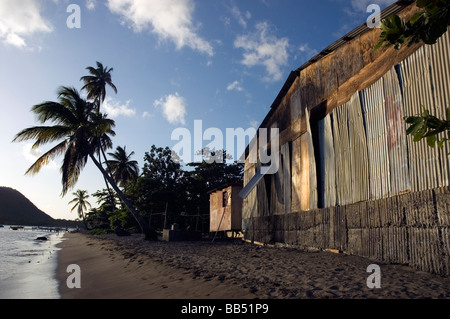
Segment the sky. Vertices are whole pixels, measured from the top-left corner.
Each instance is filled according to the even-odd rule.
[[[366,11],[369,4],[378,4],[382,9],[396,1],[389,0],[100,0],[0,0],[0,186],[11,187],[21,192],[39,208],[54,218],[73,219],[78,218],[68,204],[77,189],[87,190],[91,194],[105,187],[102,175],[92,163],[88,162],[75,188],[63,198],[60,170],[62,158],[56,158],[37,175],[25,176],[26,171],[38,157],[50,148],[31,149],[32,142],[11,143],[15,135],[25,128],[37,125],[34,114],[30,112],[32,106],[47,101],[57,101],[56,90],[62,85],[81,89],[80,77],[87,75],[86,67],[94,66],[98,60],[105,66],[113,68],[112,79],[119,91],[116,95],[110,88],[102,110],[116,122],[114,144],[135,152],[134,158],[142,168],[144,155],[154,146],[171,148],[178,142],[171,139],[172,133],[178,128],[185,128],[194,133],[194,121],[201,120],[203,129],[217,128],[225,132],[226,128],[257,128],[265,117],[291,71],[296,69],[326,47],[366,21],[370,14]],[[90,202],[95,207],[95,198],[90,198]]]

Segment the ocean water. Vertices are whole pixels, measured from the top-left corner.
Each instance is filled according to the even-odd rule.
[[[58,291],[58,283],[55,277],[57,262],[57,254],[59,249],[55,246],[62,241],[63,233],[52,233],[27,227],[17,230],[11,230],[9,226],[4,226],[0,231],[0,299],[56,299],[60,298]],[[47,237],[48,241],[37,241],[36,238],[43,236]]]

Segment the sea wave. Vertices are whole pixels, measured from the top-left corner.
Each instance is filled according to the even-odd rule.
[[[55,276],[58,248],[55,246],[62,241],[63,233],[55,233],[51,234],[38,229],[27,228],[12,230],[7,226],[0,229],[0,264],[0,299],[55,299],[59,298],[58,287],[58,283]],[[36,238],[44,236],[47,237],[47,241],[37,241]]]

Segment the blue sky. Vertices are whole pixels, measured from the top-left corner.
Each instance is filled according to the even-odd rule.
[[[0,125],[0,186],[8,186],[19,190],[41,209],[53,217],[70,219],[76,217],[67,204],[72,198],[71,193],[61,199],[60,158],[33,177],[23,175],[42,150],[30,150],[30,143],[10,143],[15,135],[24,128],[36,125],[34,115],[29,111],[33,105],[49,100],[56,100],[56,89],[62,85],[81,88],[80,76],[86,75],[86,66],[95,66],[96,60],[113,69],[113,81],[119,90],[117,95],[110,90],[103,110],[116,121],[115,146],[125,146],[136,153],[135,157],[142,167],[144,154],[152,145],[173,147],[176,143],[171,138],[172,131],[182,126],[192,130],[195,120],[203,120],[203,128],[216,127],[220,129],[257,127],[264,118],[290,72],[298,68],[311,57],[354,28],[365,22],[370,13],[365,12],[370,3],[379,4],[382,9],[396,1],[390,0],[321,0],[317,1],[295,0],[85,0],[81,1],[55,0],[0,0],[0,106],[1,110]],[[104,187],[102,176],[90,162],[83,172],[76,189],[85,189],[92,193]],[[69,28],[66,21],[73,11],[66,12],[70,4],[76,4],[80,7],[81,28]]]

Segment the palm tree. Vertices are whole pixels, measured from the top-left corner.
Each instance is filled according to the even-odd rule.
[[[111,72],[113,71],[113,68],[104,67],[101,62],[96,62],[98,68],[90,67],[85,68],[89,71],[90,75],[84,76],[79,79],[85,83],[82,89],[87,91],[89,100],[93,100],[97,107],[97,113],[100,113],[100,109],[101,103],[105,101],[106,95],[106,87],[107,85],[113,89],[117,95],[117,88],[112,82]]]
[[[25,129],[16,135],[13,142],[19,142],[27,140],[35,140],[33,149],[49,143],[59,143],[44,154],[27,170],[26,174],[35,174],[51,160],[60,155],[64,155],[61,171],[62,175],[62,196],[66,195],[69,189],[74,187],[82,170],[89,159],[91,159],[130,211],[140,226],[147,239],[157,239],[156,233],[136,210],[101,164],[95,157],[105,140],[99,137],[115,135],[113,129],[115,122],[103,116],[98,116],[95,105],[81,98],[79,93],[75,88],[61,87],[58,91],[59,102],[46,102],[33,106],[32,111],[37,115],[37,119],[43,124],[47,122],[52,122],[53,126],[37,126]]]
[[[109,156],[113,158],[113,159],[106,162],[108,168],[112,176],[116,182],[120,186],[124,186],[130,182],[137,179],[139,175],[139,170],[138,161],[129,159],[136,153],[132,152],[128,155],[126,151],[126,146],[122,147],[119,146],[114,153],[108,153]]]
[[[113,84],[111,75],[113,68],[104,67],[102,63],[97,61],[97,68],[91,67],[92,66],[85,68],[89,71],[89,75],[81,77],[80,81],[84,83],[82,90],[86,90],[88,94],[87,97],[88,99],[93,101],[96,106],[96,112],[99,117],[102,116],[100,112],[102,103],[106,97],[106,85],[110,86],[114,91],[117,95],[117,87]],[[105,153],[106,149],[112,148],[112,143],[108,143],[108,136],[100,136],[100,151],[98,155],[98,158],[101,163],[101,155],[107,163],[107,159]],[[106,179],[104,178],[107,189],[110,195],[110,198],[113,204],[114,202],[114,197],[113,193],[110,188]],[[107,172],[110,172],[109,166]]]
[[[72,211],[74,211],[77,207],[78,209],[78,214],[79,218],[82,218],[84,224],[86,229],[88,229],[85,216],[84,211],[87,210],[87,206],[92,207],[90,203],[86,199],[89,198],[87,191],[83,190],[78,190],[72,194],[76,197],[74,197],[73,200],[68,203],[69,205],[71,204],[75,204],[71,210]]]

